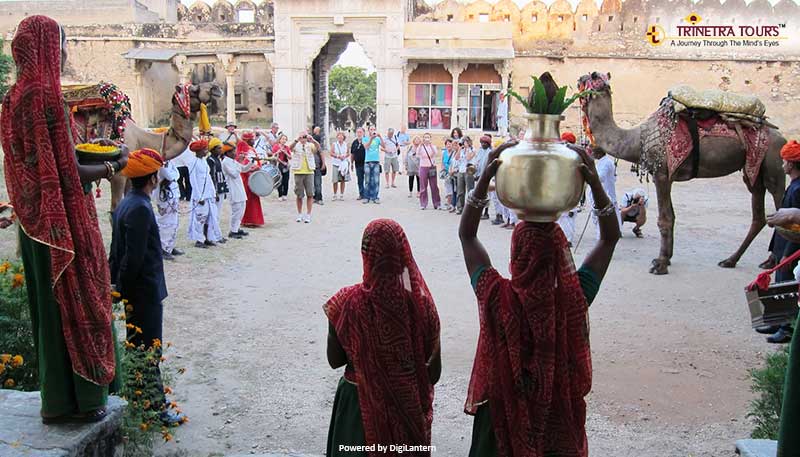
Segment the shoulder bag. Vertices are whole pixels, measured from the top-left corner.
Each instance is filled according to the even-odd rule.
[[[435,163],[434,163],[429,154],[427,147],[423,144],[423,149],[424,149],[430,163],[431,163],[431,167],[428,170],[428,177],[431,178],[436,178],[437,174],[437,171]]]

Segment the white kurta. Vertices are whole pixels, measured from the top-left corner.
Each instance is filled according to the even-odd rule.
[[[595,164],[601,184],[615,208],[618,222],[621,227],[621,216],[617,202],[615,186],[616,180],[616,168],[613,159],[607,154],[595,162]],[[596,232],[596,238],[600,240],[600,231],[598,217],[592,212],[592,220],[595,226]],[[587,203],[590,207],[594,207],[594,200],[591,189],[587,189]]]
[[[169,161],[158,171],[158,185],[153,192],[152,199],[156,202],[157,214],[156,218],[159,229],[162,248],[165,252],[171,253],[175,247],[179,225],[179,199],[180,195],[179,188],[177,181],[180,176],[174,161]]]
[[[508,98],[506,97],[503,101],[498,100],[496,112],[497,126],[499,130],[500,135],[505,135],[508,131],[509,122],[508,117]]]
[[[227,179],[229,187],[229,200],[231,204],[230,232],[235,233],[239,231],[241,223],[245,210],[247,197],[241,176],[245,166],[230,158],[224,157],[222,161],[222,169]]]
[[[557,222],[561,228],[568,242],[572,245],[575,232],[575,225],[576,213],[573,211],[568,211],[563,213],[560,217]]]
[[[192,188],[191,204],[192,208],[188,234],[190,239],[197,242],[210,241],[215,241],[220,239],[219,218],[216,203],[216,189],[210,174],[210,169],[206,160],[195,157],[188,165],[190,181]],[[207,223],[207,238],[204,232],[204,227]]]

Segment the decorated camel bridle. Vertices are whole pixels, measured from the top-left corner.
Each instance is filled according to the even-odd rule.
[[[581,92],[589,90],[600,91],[605,90],[610,91],[610,87],[608,75],[595,72],[581,77],[578,82],[578,91]],[[582,127],[585,136],[589,139],[589,143],[592,147],[596,146],[595,139],[591,130],[590,122],[588,112],[588,106],[589,100],[596,94],[591,94],[580,98],[581,114]]]

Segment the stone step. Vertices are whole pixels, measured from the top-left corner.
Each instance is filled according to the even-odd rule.
[[[43,425],[40,415],[41,401],[39,392],[24,392],[0,389],[0,456],[7,457],[37,456],[38,457],[113,457],[122,449],[119,429],[126,403],[118,397],[109,397],[107,408],[108,414],[102,421],[92,424]]]
[[[760,439],[745,439],[736,441],[736,452],[742,457],[775,457],[777,453],[777,441]]]

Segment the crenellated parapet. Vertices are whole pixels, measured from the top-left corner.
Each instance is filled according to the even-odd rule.
[[[769,0],[755,0],[748,4],[745,0],[728,0],[723,4],[718,0],[701,0],[696,4],[691,0],[603,0],[599,7],[595,0],[580,0],[575,7],[568,0],[555,0],[548,5],[539,0],[532,0],[521,7],[513,0],[502,0],[492,5],[485,0],[462,2],[455,0],[444,0],[421,10],[427,11],[414,17],[414,22],[504,22],[512,24],[515,50],[521,55],[551,54],[556,50],[560,52],[597,53],[640,53],[648,55],[668,55],[684,51],[665,47],[650,49],[646,43],[646,35],[651,25],[660,25],[668,36],[676,34],[678,25],[688,25],[683,19],[691,13],[701,15],[703,25],[715,26],[724,25],[764,25],[787,24],[783,37],[800,28],[800,8],[794,0],[781,0],[773,7]],[[800,32],[796,32],[798,37],[788,36],[790,45],[766,51],[755,49],[757,55],[766,57],[770,53],[781,55],[799,55]],[[730,56],[737,52],[734,46],[722,50]]]
[[[233,24],[252,23],[264,25],[268,25],[271,31],[272,28],[274,4],[272,0],[263,0],[259,1],[249,0],[237,0],[233,1],[223,0],[217,0],[210,4],[202,0],[198,0],[189,6],[179,4],[177,14],[178,22],[200,24]]]

